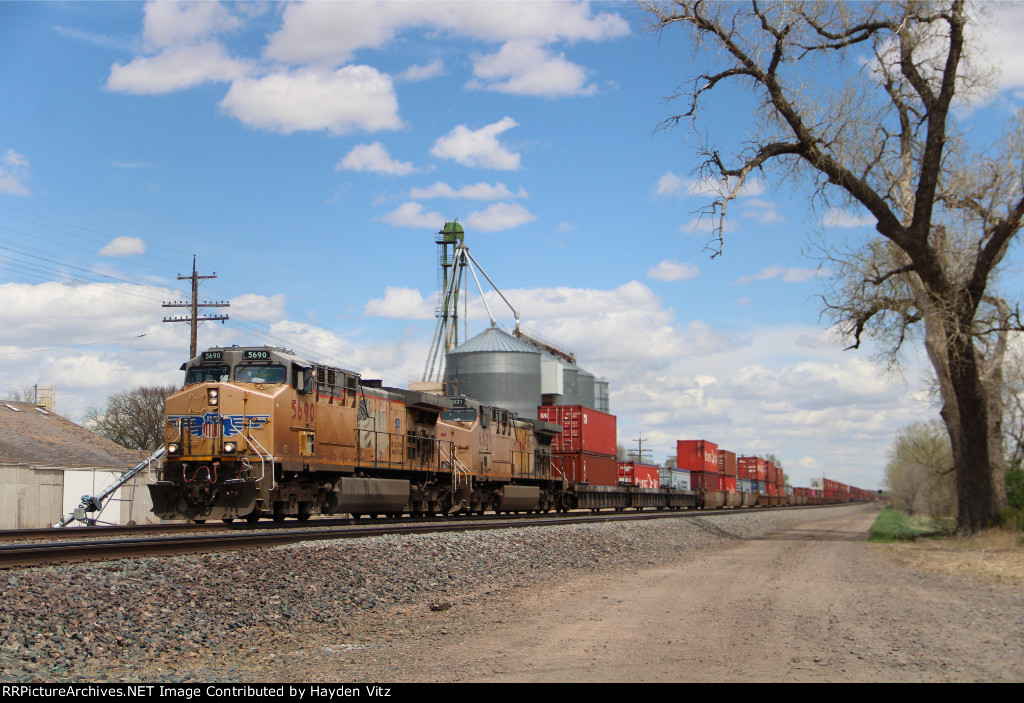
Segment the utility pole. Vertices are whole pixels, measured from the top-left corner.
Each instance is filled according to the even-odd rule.
[[[162,322],[190,322],[191,328],[190,359],[195,358],[197,354],[197,333],[198,323],[204,321],[224,321],[230,318],[226,315],[207,316],[199,317],[199,308],[214,307],[230,307],[230,302],[198,302],[198,289],[199,281],[205,279],[216,279],[216,274],[205,276],[198,276],[196,269],[196,261],[194,255],[192,276],[178,276],[177,280],[191,280],[191,298],[189,302],[178,301],[162,303],[162,307],[169,308],[190,308],[191,315],[187,317],[181,316],[165,317]]]
[[[644,439],[641,434],[641,437],[631,440],[638,443],[638,449],[628,452],[636,456],[636,461],[644,464],[645,455],[651,455],[653,451],[649,449],[645,450],[643,448]]]

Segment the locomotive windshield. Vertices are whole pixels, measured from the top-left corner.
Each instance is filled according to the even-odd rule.
[[[209,365],[207,366],[194,366],[188,369],[185,382],[186,384],[227,381],[230,377],[230,367],[226,365]]]
[[[235,369],[235,380],[239,382],[271,384],[282,384],[287,382],[287,370],[284,366],[276,364],[238,364]]]

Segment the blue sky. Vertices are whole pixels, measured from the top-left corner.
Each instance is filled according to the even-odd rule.
[[[863,351],[845,353],[820,320],[817,299],[829,271],[805,255],[810,235],[855,236],[871,231],[855,214],[812,211],[797,184],[756,182],[735,204],[723,256],[709,258],[707,231],[694,214],[707,202],[693,172],[697,164],[686,129],[655,130],[672,111],[662,100],[695,71],[682,34],[650,35],[632,4],[551,2],[483,3],[0,3],[0,393],[37,384],[57,386],[58,409],[75,419],[113,392],[138,384],[177,382],[189,346],[186,326],[163,324],[161,302],[188,296],[175,276],[189,273],[194,253],[201,273],[219,276],[200,287],[203,300],[230,300],[230,322],[202,326],[199,345],[273,343],[404,386],[421,376],[432,332],[437,278],[434,236],[445,220],[459,218],[471,252],[520,311],[524,325],[576,351],[582,367],[609,381],[623,445],[643,434],[659,462],[674,450],[674,440],[702,437],[743,454],[774,452],[797,486],[821,475],[870,489],[879,486],[892,434],[933,411],[916,358],[907,360],[905,379],[890,376]],[[974,110],[979,125],[1006,118],[1024,83],[1012,51],[1022,12],[1010,6],[991,39],[992,58],[1006,62],[998,97]],[[734,96],[709,108],[706,124],[720,134],[744,135],[747,100]],[[469,335],[488,325],[481,306],[471,304]]]

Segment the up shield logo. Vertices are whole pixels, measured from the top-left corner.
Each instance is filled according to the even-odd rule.
[[[214,439],[219,437],[230,438],[241,434],[246,427],[255,430],[261,429],[269,420],[269,415],[221,415],[217,412],[212,411],[201,415],[172,415],[167,418],[168,424],[187,432],[196,439]]]
[[[213,412],[208,412],[202,416],[201,423],[201,436],[206,439],[213,439],[218,437],[220,433],[220,421],[219,413]]]

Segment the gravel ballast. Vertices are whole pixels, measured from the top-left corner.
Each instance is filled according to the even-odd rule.
[[[754,536],[806,517],[808,512],[779,511],[605,524],[512,529],[467,533],[377,537],[302,544],[279,548],[172,557],[128,559],[104,563],[10,570],[0,573],[0,672],[4,681],[249,681],[272,680],[276,653],[290,652],[326,638],[326,648],[357,655],[377,639],[409,635],[386,626],[411,615],[433,617],[476,597],[499,599],[511,589],[596,570],[641,566],[734,539]],[[359,655],[345,662],[352,680],[359,678]],[[297,677],[292,670],[275,675]]]

